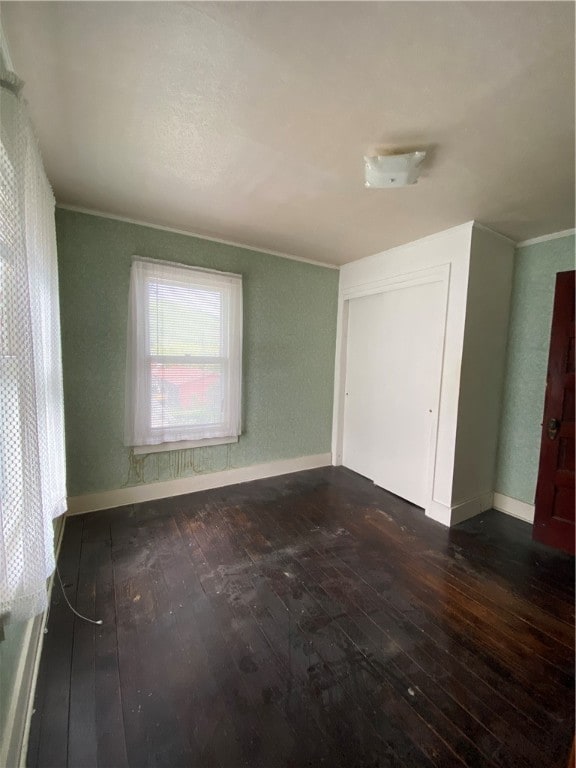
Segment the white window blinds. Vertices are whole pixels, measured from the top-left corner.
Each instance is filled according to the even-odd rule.
[[[242,288],[242,276],[185,267],[169,263],[137,258],[132,263],[130,285],[127,354],[125,442],[132,447],[175,442],[237,437],[241,429]]]

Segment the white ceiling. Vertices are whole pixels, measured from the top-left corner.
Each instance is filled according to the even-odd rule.
[[[340,264],[474,219],[518,241],[574,227],[574,4],[557,2],[317,2],[158,3],[150,2],[10,2],[1,5],[1,17],[15,66],[22,79],[48,173],[59,202],[308,258]],[[429,148],[424,174],[417,186],[372,191],[363,187],[363,155],[379,149]]]

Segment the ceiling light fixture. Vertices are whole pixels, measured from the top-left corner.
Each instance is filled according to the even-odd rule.
[[[421,169],[421,165],[426,155],[426,151],[416,151],[411,153],[403,154],[378,155],[371,157],[365,156],[365,187],[370,188],[379,188],[400,187],[416,183]]]

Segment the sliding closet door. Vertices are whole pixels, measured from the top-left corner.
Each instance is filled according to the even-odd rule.
[[[437,416],[441,370],[445,288],[441,282],[432,282],[349,300],[346,388],[343,441],[343,465],[371,479],[378,485],[420,506],[425,506],[432,432]]]

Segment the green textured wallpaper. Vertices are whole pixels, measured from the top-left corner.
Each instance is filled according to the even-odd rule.
[[[28,627],[27,623],[23,622],[4,627],[5,638],[0,643],[0,744],[7,744],[9,735],[6,731],[8,724],[8,713],[14,696],[18,695],[15,687],[17,671],[24,645],[24,638]]]
[[[575,239],[573,235],[519,248],[516,252],[508,344],[506,376],[500,432],[496,491],[528,503],[534,502],[538,469],[540,445],[540,433],[544,402],[549,343],[554,294],[555,277],[557,272],[574,269],[575,257]]]
[[[294,457],[324,453],[330,451],[338,279],[339,271],[148,227],[57,208],[56,216],[60,285],[65,402],[68,492],[72,496]],[[237,444],[135,456],[123,444],[124,394],[127,309],[130,264],[133,254],[243,274],[244,285],[243,434]]]

